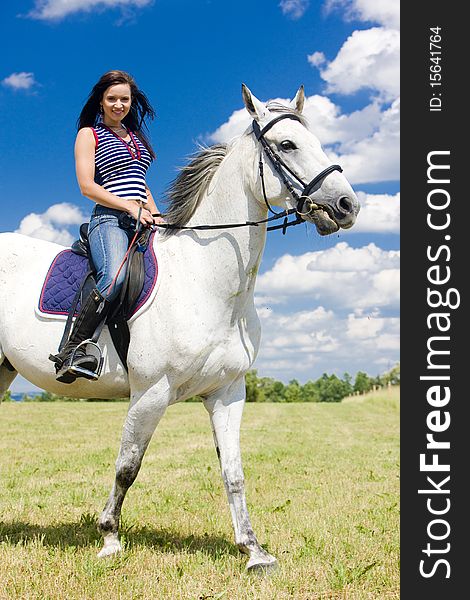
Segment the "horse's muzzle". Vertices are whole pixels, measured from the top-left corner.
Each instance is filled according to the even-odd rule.
[[[306,199],[303,206],[302,213],[303,218],[314,223],[319,231],[320,234],[325,235],[335,232],[340,228],[346,229],[353,226],[360,208],[359,204],[356,198],[343,195],[333,204],[314,200],[310,198]]]

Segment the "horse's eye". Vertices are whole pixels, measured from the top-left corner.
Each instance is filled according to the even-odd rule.
[[[297,148],[295,144],[292,141],[288,140],[283,140],[280,145],[282,150],[285,151],[289,151],[294,150]]]

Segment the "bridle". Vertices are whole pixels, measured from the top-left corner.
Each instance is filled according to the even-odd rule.
[[[279,116],[273,119],[261,129],[257,121],[254,120],[252,125],[254,133],[257,139],[262,145],[263,150],[270,161],[274,169],[278,174],[291,195],[296,200],[297,204],[296,209],[290,209],[290,214],[295,213],[299,216],[303,216],[301,210],[305,200],[309,198],[311,191],[331,173],[335,171],[343,172],[343,170],[340,165],[336,164],[330,165],[313,178],[309,183],[305,183],[282,159],[271,147],[264,136],[269,129],[278,122],[284,119],[291,119],[301,122],[301,118],[297,115],[292,113],[287,113]],[[263,155],[261,152],[259,163],[259,171],[262,184],[263,196],[268,209],[272,213],[276,215],[285,213],[276,213],[270,205],[266,194],[264,178],[264,172]],[[301,194],[296,191],[285,171],[286,171],[303,186]]]
[[[282,159],[271,147],[264,136],[269,129],[278,122],[284,119],[290,119],[302,122],[301,118],[293,113],[284,113],[270,121],[261,129],[257,121],[253,120],[252,126],[256,139],[262,144],[262,149],[291,195],[296,202],[296,207],[278,213],[273,210],[268,200],[265,187],[263,153],[260,153],[259,166],[259,171],[262,185],[263,197],[269,212],[274,216],[258,221],[248,221],[244,223],[239,223],[218,225],[180,226],[169,224],[159,224],[155,226],[167,229],[199,230],[222,229],[249,226],[256,226],[285,217],[283,224],[268,227],[267,231],[282,229],[284,235],[287,228],[304,222],[303,218],[307,213],[302,213],[302,207],[306,200],[310,200],[309,195],[313,189],[334,171],[344,171],[339,164],[330,165],[313,178],[309,183],[305,183]],[[296,191],[287,173],[299,182],[303,188],[300,194]],[[296,214],[296,219],[288,222],[288,216]]]

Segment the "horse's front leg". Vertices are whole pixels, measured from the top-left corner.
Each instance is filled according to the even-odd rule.
[[[121,509],[126,493],[136,478],[141,466],[142,460],[154,431],[169,404],[169,395],[168,386],[164,384],[157,384],[141,395],[134,395],[124,424],[121,444],[116,464],[116,472],[114,484],[107,502],[99,520],[98,527],[103,536],[104,546],[97,556],[104,557],[116,554],[122,549],[119,539],[118,532]]]
[[[245,401],[245,380],[241,378],[228,387],[206,398],[204,404],[210,415],[215,444],[221,467],[222,475],[228,498],[235,535],[235,540],[240,551],[249,555],[247,570],[268,569],[277,566],[277,560],[261,547],[254,533],[250,520],[246,503],[244,479],[240,448],[240,428],[243,409]]]

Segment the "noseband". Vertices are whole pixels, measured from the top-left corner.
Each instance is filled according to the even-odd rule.
[[[319,183],[330,174],[335,171],[343,172],[343,170],[340,165],[336,164],[330,165],[313,178],[309,183],[305,183],[281,158],[271,147],[264,137],[265,133],[275,124],[284,119],[292,119],[301,122],[300,116],[290,113],[286,113],[274,118],[261,129],[257,121],[253,121],[253,131],[258,141],[261,142],[264,152],[269,159],[274,169],[281,179],[291,195],[297,203],[296,208],[280,213],[276,213],[270,205],[266,194],[264,178],[264,167],[262,154],[261,152],[259,163],[259,169],[262,185],[264,200],[270,212],[276,215],[297,213],[297,223],[303,220],[301,211],[304,200]],[[303,186],[302,192],[299,194],[294,188],[286,172],[286,171]]]

